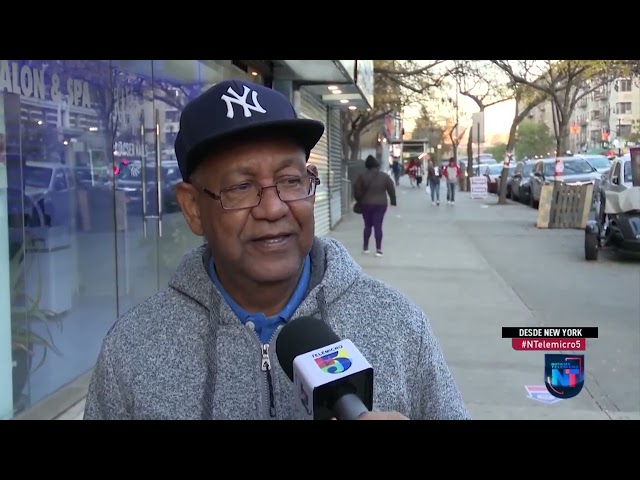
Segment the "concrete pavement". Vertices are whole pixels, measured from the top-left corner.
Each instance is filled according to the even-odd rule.
[[[383,258],[361,255],[362,221],[359,215],[349,214],[331,235],[342,241],[367,272],[401,290],[426,311],[474,419],[583,419],[640,418],[640,298],[640,269],[637,264],[604,255],[597,263],[585,262],[583,252],[583,233],[578,230],[539,230],[533,225],[538,211],[519,204],[497,206],[495,195],[483,200],[471,200],[466,192],[458,192],[456,206],[432,206],[423,189],[411,189],[404,177],[398,192],[398,207],[389,207],[384,226]],[[543,352],[513,351],[510,340],[501,338],[501,326],[599,326],[600,338],[588,341],[585,357],[587,377],[584,390],[575,398],[547,405],[528,398],[525,385],[543,385]]]
[[[62,414],[53,420],[83,420],[84,415],[85,399],[84,399],[79,402],[71,407]]]
[[[466,192],[458,192],[456,206],[432,206],[423,189],[410,189],[405,176],[398,190],[399,206],[390,208],[385,220],[384,258],[361,255],[362,221],[359,215],[349,214],[330,235],[343,242],[366,271],[401,290],[423,308],[429,317],[473,418],[484,419],[639,419],[640,393],[640,269],[637,264],[606,255],[594,263],[584,261],[582,232],[571,230],[537,230],[534,225],[537,211],[515,203],[496,207],[494,196],[486,200],[471,200]],[[543,385],[543,352],[520,352],[512,350],[510,340],[501,338],[501,326],[596,326],[600,327],[600,338],[589,341],[585,354],[587,377],[584,390],[576,398],[547,405],[528,398],[524,385]],[[81,419],[84,406],[82,401],[57,419]]]

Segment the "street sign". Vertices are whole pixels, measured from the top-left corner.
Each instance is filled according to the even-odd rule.
[[[472,199],[483,199],[488,196],[488,192],[487,177],[483,175],[481,176],[470,177],[470,191]]]
[[[485,124],[484,111],[472,113],[473,138],[473,143],[479,143],[481,144],[485,142]]]

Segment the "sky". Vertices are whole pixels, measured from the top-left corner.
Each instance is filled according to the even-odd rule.
[[[504,135],[508,135],[515,112],[515,100],[509,100],[492,106],[485,109],[485,136],[487,137],[500,134]],[[416,117],[420,115],[418,108],[410,107],[406,107],[404,113],[405,130],[412,130]],[[471,114],[479,110],[476,104],[471,100],[466,97],[459,96],[459,101],[460,109],[469,113],[465,116],[470,118]],[[454,113],[449,113],[453,117]]]
[[[488,107],[485,111],[485,137],[488,142],[491,137],[499,135],[505,137],[504,141],[506,141],[513,117],[515,113],[515,100],[510,100]],[[461,112],[461,124],[466,125],[470,124],[471,114],[479,110],[475,102],[467,97],[458,94],[459,111]],[[410,131],[413,129],[415,118],[419,116],[419,108],[415,107],[406,107],[403,113],[405,130]],[[453,118],[456,114],[450,110],[452,107],[448,106],[448,111],[440,109],[435,115],[443,122],[445,117]],[[447,92],[449,97],[455,98],[455,89]],[[430,61],[417,61],[419,63]],[[440,105],[436,100],[435,104]]]

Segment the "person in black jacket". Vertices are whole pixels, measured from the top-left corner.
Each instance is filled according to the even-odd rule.
[[[440,205],[440,181],[442,174],[440,167],[436,165],[433,160],[428,160],[427,177],[427,183],[429,187],[431,197],[432,205]]]

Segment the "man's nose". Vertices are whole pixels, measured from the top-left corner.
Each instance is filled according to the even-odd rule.
[[[270,186],[262,189],[261,196],[261,200],[259,205],[253,209],[253,214],[255,218],[263,219],[272,221],[277,220],[285,216],[289,208],[287,204],[280,199],[277,190],[276,186]]]

